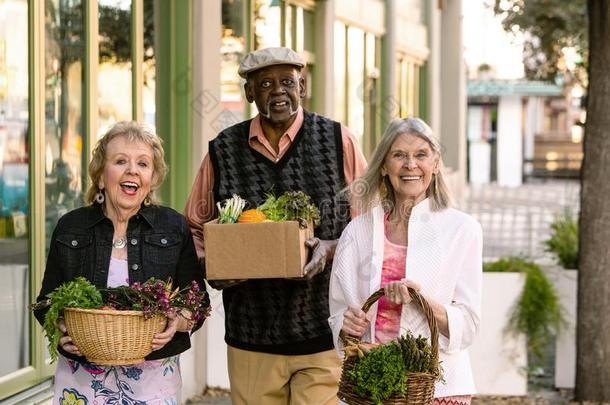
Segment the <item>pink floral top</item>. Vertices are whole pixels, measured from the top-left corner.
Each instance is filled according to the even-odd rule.
[[[384,344],[396,338],[399,334],[402,305],[393,304],[384,298],[386,297],[381,297],[378,302],[378,307],[377,316],[375,322],[375,342]],[[399,281],[405,277],[405,267],[407,251],[407,246],[398,245],[391,242],[384,236],[385,241],[384,246],[384,254],[381,277],[381,287],[385,286],[388,282]],[[385,215],[384,228],[387,227],[388,214]]]

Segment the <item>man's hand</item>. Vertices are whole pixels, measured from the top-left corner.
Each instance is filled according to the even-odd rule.
[[[304,272],[304,279],[309,280],[323,271],[327,263],[331,262],[333,258],[337,243],[337,240],[321,240],[315,237],[309,239],[305,242],[306,246],[313,250],[311,259],[305,266],[303,270]]]
[[[248,280],[244,279],[230,279],[228,280],[206,280],[211,287],[217,290],[223,290],[223,289],[231,287]]]

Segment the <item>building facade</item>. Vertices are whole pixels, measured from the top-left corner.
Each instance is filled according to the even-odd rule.
[[[0,291],[0,326],[4,332],[0,371],[0,400],[9,403],[43,403],[49,400],[54,365],[50,364],[42,332],[26,307],[34,300],[41,283],[51,233],[59,217],[82,204],[87,184],[87,167],[92,146],[107,127],[118,120],[132,119],[152,124],[163,139],[170,171],[161,192],[164,203],[181,211],[209,142],[221,129],[257,114],[243,99],[243,83],[236,72],[239,61],[247,51],[268,46],[289,46],[301,53],[309,64],[304,71],[307,84],[306,108],[336,119],[351,128],[367,156],[374,149],[390,117],[416,115],[426,119],[441,139],[450,183],[459,196],[466,174],[465,118],[466,98],[461,36],[462,0],[33,0],[0,0]],[[218,307],[204,329],[193,336],[193,348],[181,358],[185,399],[222,380],[222,310]],[[220,293],[212,293],[216,303]]]
[[[471,184],[496,183],[501,186],[517,186],[533,178],[575,178],[579,176],[581,162],[583,157],[582,142],[584,115],[578,91],[566,89],[558,85],[544,82],[521,80],[509,80],[477,79],[468,81],[467,135],[468,153],[468,179]]]

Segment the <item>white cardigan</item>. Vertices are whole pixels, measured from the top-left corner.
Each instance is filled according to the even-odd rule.
[[[439,356],[446,384],[438,382],[435,388],[435,397],[475,394],[475,388],[467,348],[472,344],[480,323],[482,271],[482,233],[480,223],[466,214],[451,208],[432,213],[427,199],[414,206],[409,220],[407,257],[405,277],[419,283],[423,296],[433,299],[446,307],[450,338],[439,335]],[[380,288],[384,243],[384,211],[379,206],[356,218],[347,226],[339,240],[333,263],[329,295],[330,315],[329,322],[337,349],[342,346],[339,336],[343,322],[343,315],[348,306],[360,307],[373,292]],[[403,305],[400,323],[401,330],[407,329],[418,335],[430,336],[427,320],[414,303]],[[370,330],[363,336],[363,341],[370,341],[375,332],[376,303],[369,310],[367,318],[371,320]]]

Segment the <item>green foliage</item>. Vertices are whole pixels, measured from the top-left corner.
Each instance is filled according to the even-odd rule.
[[[258,207],[270,221],[290,221],[294,220],[298,221],[301,227],[306,227],[308,222],[313,222],[314,227],[319,224],[320,216],[318,209],[313,203],[310,196],[301,191],[289,191],[276,198],[273,194],[267,194],[267,197],[263,204]]]
[[[564,324],[563,309],[559,302],[557,291],[537,264],[518,257],[507,257],[491,263],[484,263],[484,272],[520,272],[526,275],[525,285],[518,301],[513,309],[509,323],[509,330],[526,334],[527,338],[528,350],[534,357],[534,362],[541,362],[543,354],[543,348],[550,343],[552,337],[558,333]]]
[[[501,17],[504,30],[510,33],[520,32],[524,34],[524,62],[526,76],[531,79],[555,81],[556,76],[563,75],[569,81],[573,79],[586,85],[586,65],[588,50],[586,0],[580,0],[569,1],[561,0],[495,0],[494,12]],[[571,70],[566,64],[563,48],[573,48],[578,56],[576,68]]]
[[[419,337],[415,338],[410,331],[408,331],[396,340],[400,346],[407,372],[418,372],[431,373],[435,371],[432,356],[432,349],[426,337],[420,335]]]
[[[547,251],[551,252],[555,255],[562,267],[569,269],[578,269],[578,225],[576,220],[570,211],[566,211],[561,214],[557,215],[555,220],[551,225],[552,234],[550,238],[544,242]]]
[[[406,395],[407,372],[437,373],[436,364],[432,357],[432,349],[428,339],[422,336],[415,338],[409,330],[395,341],[374,348],[361,359],[357,361],[354,367],[348,374],[354,385],[354,392],[361,397],[367,398],[378,404],[394,395]]]
[[[377,404],[380,404],[394,394],[404,395],[406,391],[406,368],[401,349],[397,342],[390,342],[389,344],[380,346],[373,349],[362,359],[357,362],[353,369],[348,373],[354,385],[354,392],[358,395],[362,397],[368,398]]]
[[[61,285],[55,290],[47,295],[48,299],[32,306],[35,310],[40,307],[44,307],[49,304],[49,308],[45,315],[43,327],[46,336],[48,340],[48,348],[52,361],[56,361],[58,354],[57,347],[60,339],[63,334],[58,327],[59,320],[63,315],[63,309],[67,307],[88,308],[100,308],[103,304],[102,296],[95,286],[83,277],[79,277],[72,281]]]

